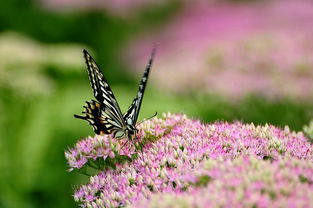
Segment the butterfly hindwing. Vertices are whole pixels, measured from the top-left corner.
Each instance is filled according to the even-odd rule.
[[[129,107],[127,111],[123,117],[125,122],[130,125],[135,125],[138,118],[141,105],[144,94],[144,93],[148,79],[154,56],[155,56],[156,48],[154,47],[151,53],[151,56],[149,60],[148,64],[145,69],[144,73],[140,82],[138,92],[132,103]]]
[[[109,124],[107,120],[109,118],[103,117],[101,116],[102,112],[100,105],[101,104],[96,101],[93,100],[90,102],[87,101],[85,107],[84,105],[85,110],[86,111],[82,112],[86,116],[74,115],[75,119],[76,118],[82,119],[88,121],[89,123],[93,128],[96,134],[102,134],[100,133],[108,134],[112,133],[111,131],[113,130],[113,126]]]

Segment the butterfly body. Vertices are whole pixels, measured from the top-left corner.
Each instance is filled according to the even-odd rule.
[[[125,137],[131,140],[134,138],[137,132],[136,123],[139,113],[143,97],[153,60],[155,53],[155,47],[152,51],[150,59],[140,82],[138,92],[132,103],[129,107],[127,111],[124,115],[121,112],[120,108],[112,91],[104,76],[100,70],[96,63],[89,53],[85,49],[83,50],[84,56],[87,66],[88,73],[91,86],[92,87],[94,96],[97,100],[86,101],[85,110],[81,113],[85,114],[84,116],[74,115],[74,117],[88,121],[93,128],[96,134],[112,134],[116,138],[123,138]]]

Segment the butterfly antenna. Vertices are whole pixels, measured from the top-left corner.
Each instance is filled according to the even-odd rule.
[[[145,119],[137,124],[136,123],[136,127],[142,123],[153,118],[157,115],[157,113],[156,111],[154,115],[150,117]]]

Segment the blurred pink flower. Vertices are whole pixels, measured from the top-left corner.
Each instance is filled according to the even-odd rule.
[[[136,157],[127,163],[116,163],[116,168],[107,168],[95,176],[90,177],[89,183],[78,188],[74,195],[74,199],[84,207],[117,207],[122,206],[145,207],[203,207],[213,206],[236,207],[279,207],[306,207],[313,206],[313,146],[302,133],[290,132],[288,126],[283,130],[270,125],[258,126],[250,124],[218,122],[207,125],[203,124],[196,120],[191,120],[182,115],[165,114],[163,118],[155,118],[143,123],[139,126],[142,136],[138,142],[144,145],[141,151],[135,151]],[[70,153],[66,153],[67,159],[71,161],[71,153],[75,159],[79,153],[90,161],[108,159],[101,154],[97,154],[99,158],[89,158],[89,140],[102,142],[108,140],[113,143],[109,136],[97,137],[80,141]],[[114,152],[118,155],[122,155],[122,149],[117,148]],[[69,161],[71,168],[75,168]],[[87,150],[86,155],[81,153]]]
[[[139,69],[146,60],[146,55],[151,48],[152,42],[159,42],[159,55],[156,59],[156,68],[153,76],[159,86],[176,91],[199,91],[216,94],[232,98],[239,98],[251,93],[261,94],[271,98],[282,97],[302,98],[307,99],[313,97],[313,42],[312,38],[313,32],[313,2],[305,0],[294,1],[288,0],[276,0],[272,1],[257,1],[246,3],[226,3],[225,1],[215,2],[198,1],[185,4],[185,9],[171,22],[158,32],[154,30],[152,34],[134,40],[130,46],[128,58],[133,64],[133,68]]]

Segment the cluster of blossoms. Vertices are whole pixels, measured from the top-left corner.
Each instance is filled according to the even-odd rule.
[[[134,144],[129,142],[121,148],[122,140],[114,140],[108,136],[98,136],[81,141],[72,149],[65,153],[71,169],[80,169],[86,164],[107,164],[102,166],[102,171],[94,176],[90,177],[90,181],[76,190],[73,198],[84,207],[121,207],[125,206],[136,207],[179,207],[236,206],[263,207],[287,205],[291,207],[296,206],[313,206],[313,145],[309,143],[302,133],[291,132],[287,126],[283,130],[270,125],[258,126],[250,124],[219,122],[207,125],[195,120],[188,119],[183,115],[175,115],[167,114],[160,118],[155,118],[140,124],[139,140]]]
[[[146,57],[151,49],[151,42],[158,41],[160,46],[157,61],[158,69],[153,74],[159,85],[172,91],[187,92],[193,89],[197,91],[201,89],[204,93],[212,93],[233,99],[237,99],[250,94],[260,94],[269,98],[286,97],[297,99],[311,99],[313,94],[313,46],[312,36],[313,20],[313,2],[305,0],[286,0],[284,1],[256,1],[246,4],[241,2],[237,4],[233,2],[217,1],[214,5],[209,1],[190,2],[180,14],[159,31],[136,39],[132,44],[128,57],[129,63],[133,63],[135,69],[139,69],[146,61]]]
[[[182,192],[154,193],[148,198],[141,201],[137,201],[132,207],[142,208],[155,207],[165,208],[194,207],[255,207],[259,208],[274,207],[312,207],[313,201],[313,165],[307,161],[298,159],[291,157],[284,157],[271,163],[267,161],[257,159],[250,156],[241,156],[232,160],[217,160],[207,159],[197,171],[203,172],[200,174],[190,174],[184,177],[184,181],[194,185],[188,191]]]
[[[86,139],[80,141],[76,144],[74,148],[72,148],[65,152],[65,156],[67,160],[70,167],[70,171],[76,169],[80,169],[87,164],[92,166],[93,161],[96,168],[101,168],[101,161],[105,161],[108,158],[114,158],[117,156],[125,156],[130,158],[134,153],[134,147],[125,143],[125,148],[121,148],[121,145],[119,141],[115,140],[108,136],[106,137],[97,135],[93,138],[89,137]],[[99,165],[96,161],[100,161]]]
[[[85,164],[90,165],[99,169],[106,165],[105,163],[100,164],[103,161],[109,160],[118,157],[126,158],[130,160],[133,157],[137,157],[136,149],[141,149],[143,145],[147,142],[147,140],[137,140],[135,144],[124,140],[119,140],[115,139],[110,135],[105,135],[103,136],[97,135],[94,137],[89,137],[83,140],[78,141],[74,147],[65,152],[65,157],[67,160],[70,167],[69,171],[80,170]],[[178,121],[178,119],[176,123],[174,119],[163,122],[165,120],[156,118],[151,122],[146,122],[142,123],[139,127],[141,128],[137,134],[138,139],[143,138],[144,134],[149,140],[149,141],[156,140],[169,132]],[[148,128],[151,131],[147,131]],[[146,132],[143,130],[146,129]]]

